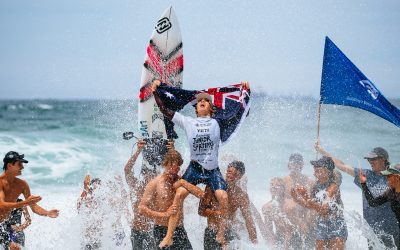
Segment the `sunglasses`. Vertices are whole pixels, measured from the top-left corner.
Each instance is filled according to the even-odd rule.
[[[9,159],[19,158],[22,159],[24,158],[24,154],[17,155],[15,154],[10,154],[6,157]]]
[[[367,158],[368,162],[373,162],[378,160],[382,158],[378,157],[376,158],[372,158],[368,159]]]

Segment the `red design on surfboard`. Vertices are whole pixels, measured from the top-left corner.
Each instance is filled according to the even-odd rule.
[[[151,39],[147,49],[148,60],[145,61],[144,66],[147,70],[151,72],[153,76],[153,79],[158,79],[162,82],[172,86],[176,86],[182,84],[173,82],[174,77],[182,72],[184,63],[183,59],[182,46],[181,42],[172,52],[165,56],[163,54],[153,42]],[[139,98],[141,102],[145,101],[152,96],[151,86],[151,82],[149,82],[140,89]]]

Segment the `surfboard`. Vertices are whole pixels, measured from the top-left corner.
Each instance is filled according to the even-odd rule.
[[[164,121],[164,117],[154,99],[151,89],[152,80],[158,79],[167,84],[173,86],[178,87],[182,87],[183,71],[183,54],[181,34],[178,21],[175,13],[172,7],[167,8],[158,20],[152,33],[150,40],[146,49],[145,58],[142,71],[140,86],[138,112],[138,127],[140,136],[147,139],[148,143],[144,150],[144,163],[147,167],[152,166],[160,165],[162,157],[166,150],[165,145],[167,137]]]

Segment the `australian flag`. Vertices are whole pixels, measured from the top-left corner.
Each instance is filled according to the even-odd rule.
[[[220,126],[221,140],[222,144],[226,143],[238,130],[248,113],[250,108],[250,90],[239,84],[234,84],[229,86],[216,88],[211,88],[199,91],[195,90],[186,90],[169,86],[165,84],[161,84],[157,89],[160,98],[168,109],[175,111],[181,110],[185,105],[189,104],[196,105],[196,95],[201,92],[206,92],[212,96],[213,100],[213,104],[215,108],[215,112],[213,118],[217,120]],[[166,126],[168,137],[174,134],[172,123],[167,119],[163,119],[166,121]]]
[[[400,110],[390,103],[375,86],[345,55],[328,37],[326,37],[323,64],[320,95],[320,103],[327,104],[333,104],[350,106],[366,110],[400,127]]]

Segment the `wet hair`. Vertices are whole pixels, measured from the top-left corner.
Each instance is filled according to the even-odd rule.
[[[295,164],[299,164],[304,165],[304,163],[303,156],[301,154],[297,153],[294,153],[290,155],[289,159],[289,163]]]
[[[162,162],[162,166],[166,166],[172,163],[177,163],[180,167],[183,163],[183,160],[181,155],[178,151],[171,149],[172,150],[168,150],[168,151],[164,157],[163,161]]]
[[[16,164],[14,163],[18,161],[16,160],[12,160],[14,161],[10,161],[4,162],[3,170],[5,170],[3,171],[7,170],[8,163],[13,164],[11,165]]]
[[[239,171],[239,172],[242,177],[245,173],[245,166],[243,162],[241,161],[234,161],[230,163],[229,162],[228,168],[232,167]]]
[[[13,159],[6,159],[8,160],[3,159],[3,164],[4,162],[3,169],[4,171],[7,170],[8,163],[13,164],[11,165],[16,164],[14,163],[18,161],[19,160],[15,158]]]

